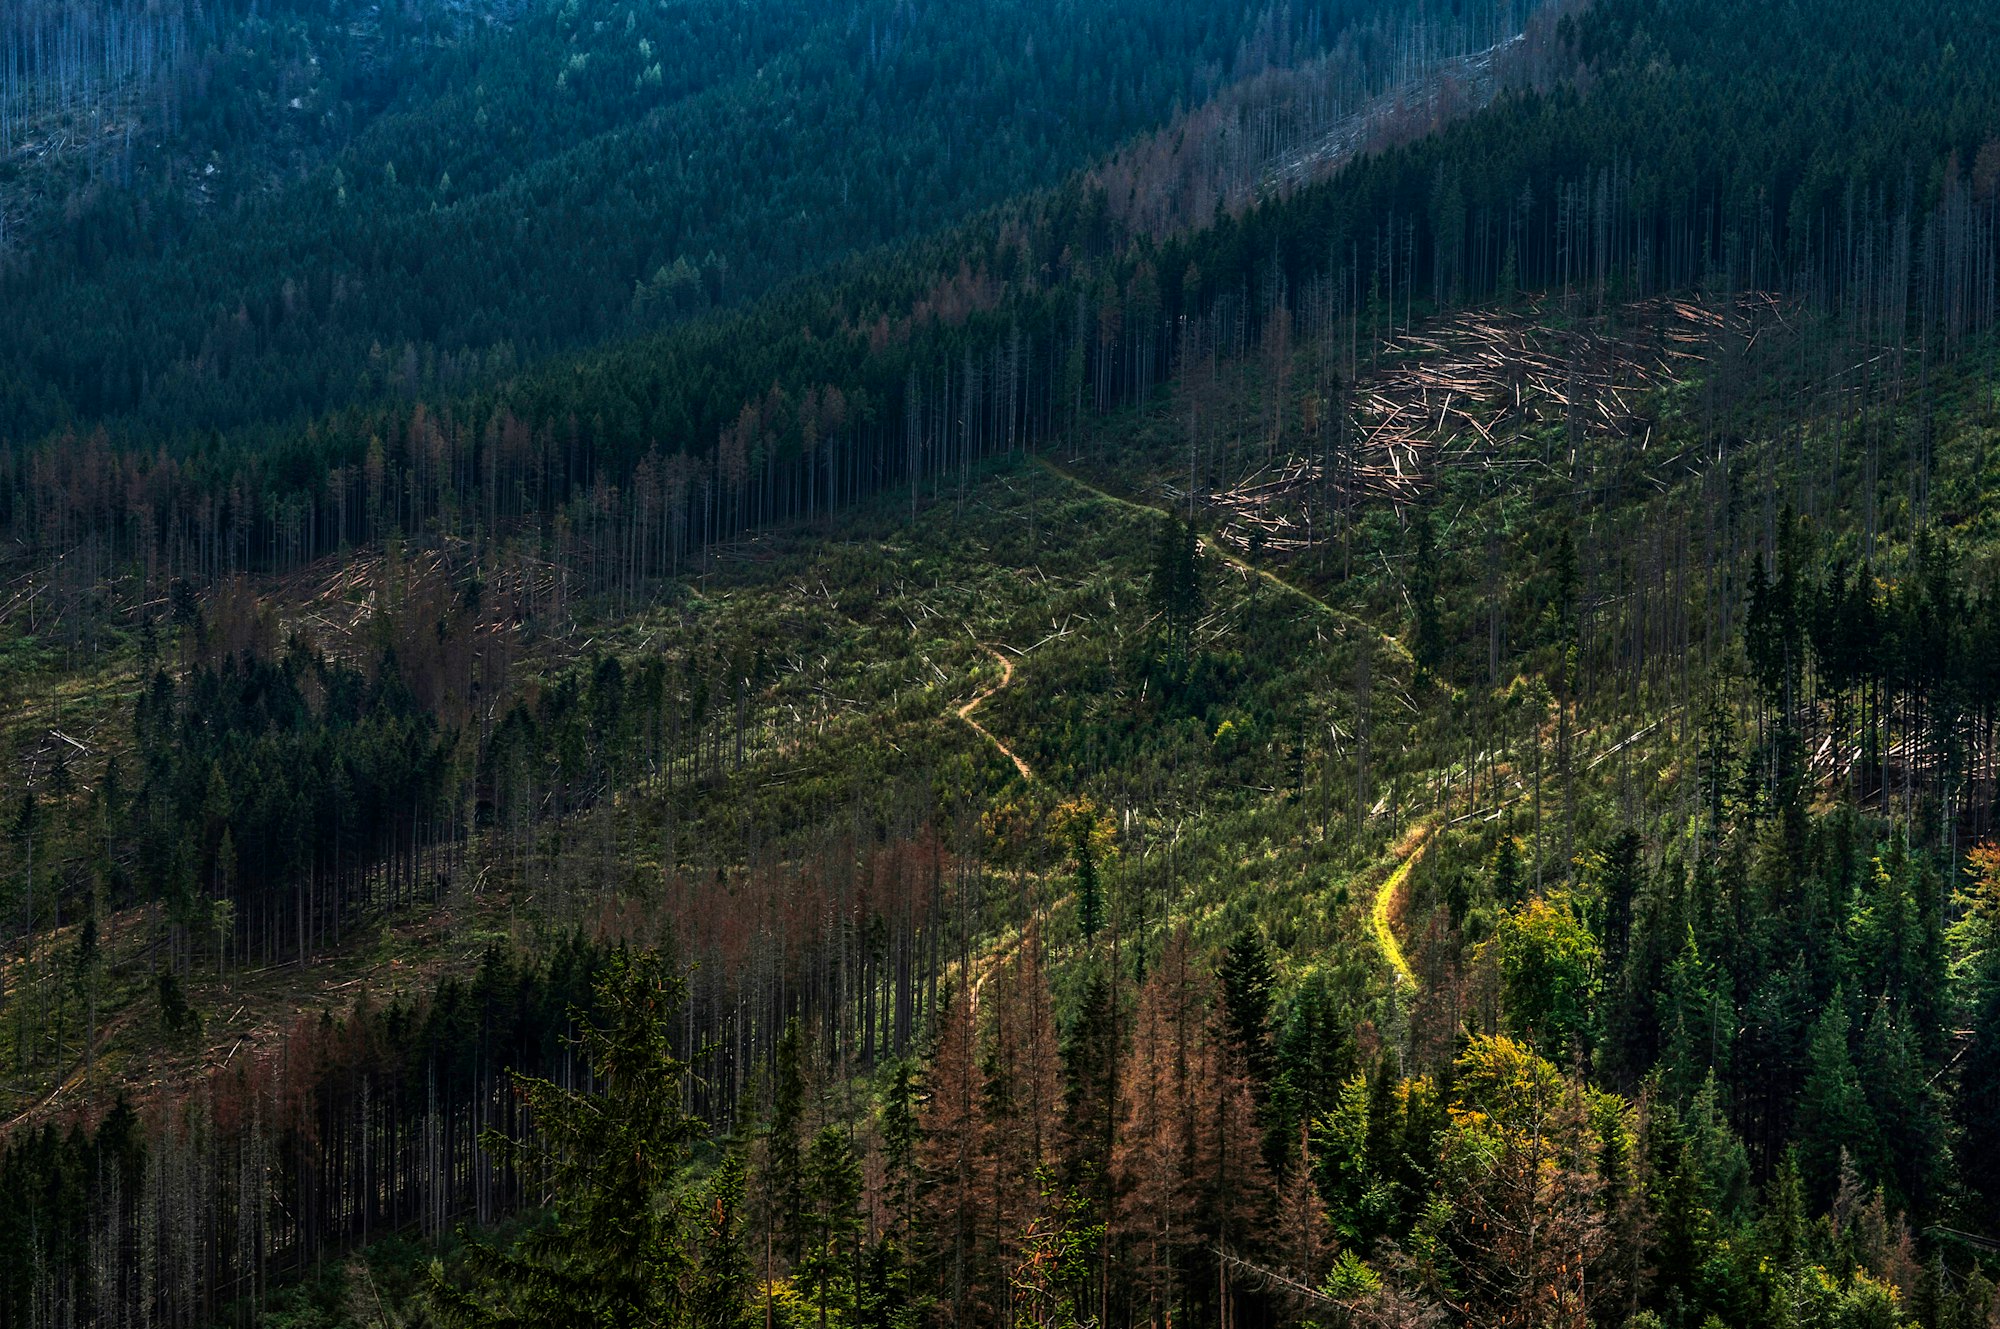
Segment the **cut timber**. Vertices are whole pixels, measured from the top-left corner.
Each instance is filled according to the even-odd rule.
[[[1298,551],[1302,546],[1270,538],[1290,529],[1284,517],[1341,495],[1342,506],[1374,500],[1401,507],[1421,500],[1446,467],[1521,465],[1525,459],[1501,455],[1536,430],[1558,426],[1595,439],[1641,438],[1652,425],[1644,413],[1643,394],[1670,381],[1683,361],[1703,361],[1720,338],[1752,343],[1763,328],[1786,320],[1781,300],[1753,291],[1715,308],[1680,300],[1641,301],[1567,327],[1549,327],[1544,306],[1532,302],[1524,312],[1466,311],[1386,340],[1380,367],[1355,384],[1345,404],[1344,456],[1312,444],[1300,455],[1273,461],[1265,457],[1239,481],[1222,485],[1207,498],[1218,514],[1217,538],[1237,549],[1248,549],[1254,538],[1269,549]]]

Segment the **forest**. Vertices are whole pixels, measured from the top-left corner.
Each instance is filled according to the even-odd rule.
[[[0,21],[0,788],[0,1326],[702,1325],[716,1329],[1561,1326],[1619,1329],[1989,1329],[2000,1324],[2000,226],[2000,12],[1957,0],[1075,4],[162,4],[45,0]]]

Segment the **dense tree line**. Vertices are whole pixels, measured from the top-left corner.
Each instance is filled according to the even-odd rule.
[[[143,1112],[121,1102],[96,1120],[20,1132],[0,1154],[1,1227],[9,1257],[0,1273],[0,1323],[135,1322],[199,1325],[250,1310],[274,1285],[335,1250],[407,1227],[438,1235],[460,1215],[488,1222],[522,1203],[526,1178],[476,1146],[482,1129],[521,1129],[522,1105],[504,1090],[511,1072],[551,1076],[566,1084],[589,1083],[589,1068],[573,1055],[574,1012],[588,1008],[605,951],[568,939],[534,962],[492,951],[471,977],[445,981],[421,1001],[356,1011],[344,1018],[301,1016],[277,1052],[224,1069]]]
[[[1660,864],[1628,833],[1607,844],[1576,891],[1532,896],[1504,854],[1473,870],[1472,907],[1498,911],[1490,962],[1502,997],[1498,1025],[1399,1063],[1379,1039],[1390,1010],[1306,972],[1283,976],[1254,931],[1207,957],[1183,933],[1138,965],[1107,935],[1057,990],[1037,932],[964,979],[934,1017],[921,1060],[891,1060],[865,1095],[795,1023],[776,1042],[758,1124],[721,1135],[687,1109],[686,1084],[710,1073],[682,1033],[687,986],[661,957],[621,955],[532,978],[492,960],[473,986],[441,990],[427,1014],[378,1017],[410,1071],[332,1053],[315,1063],[324,1094],[415,1094],[373,1139],[346,1126],[323,1128],[378,1158],[383,1205],[417,1205],[427,1229],[474,1206],[472,1176],[544,1198],[549,1218],[518,1245],[479,1246],[432,1277],[446,1319],[476,1324],[558,1303],[589,1322],[994,1323],[1286,1322],[1336,1314],[1360,1323],[1620,1323],[1983,1324],[1994,1287],[1949,1237],[1995,1183],[1977,1113],[1990,1097],[1992,866],[1985,858],[1949,943],[1940,930],[1928,865],[1876,840],[1855,814],[1808,815],[1796,803],[1761,821],[1736,812],[1721,826],[1721,866]],[[147,1205],[185,1203],[154,1175],[185,1164],[174,1132],[144,1144],[121,1111],[89,1137],[43,1134],[8,1155],[28,1195],[117,1196],[138,1181],[131,1241],[166,1239],[144,1225]],[[128,1281],[81,1209],[67,1209],[69,1296],[160,1296],[142,1272]],[[471,1045],[534,1047],[508,1066],[529,1075],[506,1114],[481,1100]],[[231,1149],[287,1148],[286,1120],[237,1116]],[[584,1026],[565,1070],[554,1000],[558,972]],[[494,1026],[541,1034],[488,1036],[497,1001],[549,1014]],[[484,1107],[440,1126],[437,1113],[467,1087]],[[277,1269],[292,1235],[281,1223],[256,1251]],[[356,1048],[371,1024],[358,1014],[335,1045]],[[1971,1055],[1952,1051],[1959,1018],[1973,1019]],[[245,1297],[261,1276],[224,1256]],[[459,1121],[489,1126],[477,1153]],[[1948,977],[1947,949],[1974,961]]]
[[[194,452],[138,453],[108,435],[76,435],[7,453],[0,522],[44,559],[64,553],[75,598],[98,568],[141,566],[154,586],[175,575],[210,581],[244,569],[279,570],[399,531],[416,538],[513,532],[592,590],[637,589],[756,525],[820,512],[911,479],[933,493],[977,457],[1047,440],[1150,390],[1187,363],[1266,348],[1278,318],[1302,341],[1346,331],[1345,378],[1420,307],[1551,286],[1597,306],[1659,290],[1777,288],[1808,296],[1852,349],[1893,395],[1995,317],[1995,148],[1982,112],[1989,17],[1971,12],[1954,26],[1951,59],[1928,43],[1930,28],[1859,5],[1852,24],[1814,24],[1787,11],[1770,24],[1736,24],[1700,9],[1668,20],[1634,1],[1537,31],[1589,90],[1529,91],[1418,144],[1368,159],[1321,186],[1159,243],[1122,233],[1104,198],[1081,185],[897,254],[857,260],[736,314],[582,358],[438,408],[354,409],[301,431],[252,432]],[[1918,90],[1906,101],[1881,101],[1882,78],[1838,77],[1836,63],[1778,57],[1819,48],[1831,31],[1868,33],[1867,50]],[[1865,125],[1870,147],[1834,169],[1823,115]],[[1760,135],[1728,133],[1731,120],[1768,126]],[[1787,161],[1827,163],[1794,178]]]
[[[281,7],[226,43],[219,86],[183,99],[188,117],[215,117],[120,170],[134,185],[84,191],[1,281],[18,319],[0,356],[0,437],[24,442],[59,428],[109,422],[150,442],[195,443],[212,429],[283,428],[356,402],[465,394],[556,352],[649,330],[752,295],[850,254],[926,234],[1054,180],[1235,80],[1364,34],[1356,61],[1373,78],[1392,77],[1406,44],[1442,52],[1497,39],[1489,23],[1427,18],[1421,5],[1332,0],[1283,7],[1152,5],[1098,11],[1018,5],[763,2],[737,7],[533,4],[472,21],[449,6],[417,6],[404,18]]]

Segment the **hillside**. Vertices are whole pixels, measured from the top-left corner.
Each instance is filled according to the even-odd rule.
[[[1070,65],[1028,62],[1043,89],[1145,87],[1154,98],[1036,128],[1033,91],[876,105],[898,150],[992,125],[982,160],[871,193],[867,209],[941,198],[920,221],[817,227],[825,247],[693,312],[630,298],[631,255],[574,243],[549,198],[520,206],[529,230],[482,247],[574,296],[575,324],[531,281],[502,298],[396,242],[423,326],[548,314],[546,339],[507,365],[307,400],[215,387],[213,421],[154,385],[121,404],[61,388],[60,435],[0,452],[0,712],[7,766],[0,1067],[1,1324],[1295,1325],[1982,1326],[2000,1323],[2000,848],[2000,593],[1993,518],[2000,496],[2000,23],[1981,6],[1601,1],[1442,22],[1377,7],[1258,16],[1195,5],[1080,33]],[[328,162],[439,137],[479,200],[511,198],[547,161],[457,135],[456,74],[606,30],[573,6],[465,18],[420,69],[442,91],[386,110]],[[831,154],[757,89],[863,30],[781,5],[799,33],[735,16],[782,47],[748,83],[713,74],[731,129],[800,155],[709,223],[780,245],[787,184],[823,185]],[[703,98],[690,71],[662,107],[579,151],[620,172]],[[972,39],[967,6],[898,7],[904,57]],[[89,298],[167,289],[143,246],[120,245]],[[593,199],[631,245],[676,184]],[[454,224],[384,203],[372,216],[451,246]],[[307,242],[259,221],[228,253]],[[330,253],[368,234],[320,209]],[[989,6],[979,22],[1066,22]],[[1017,67],[968,55],[974,82]],[[172,341],[118,329],[146,357]]]
[[[623,339],[741,303],[858,252],[916,238],[1068,176],[1118,144],[1262,72],[1318,56],[1343,77],[1318,95],[1322,115],[1512,34],[1532,4],[1508,5],[1492,19],[1432,19],[1404,0],[1319,0],[1274,11],[1234,4],[799,3],[512,3],[483,10],[451,3],[130,6],[120,0],[48,0],[9,16],[4,33],[17,126],[0,119],[0,205],[19,244],[0,246],[0,293],[21,316],[0,331],[0,440],[26,441],[103,422],[134,441],[186,445],[218,432],[269,437],[349,407],[478,391],[561,352]],[[144,68],[92,80],[131,47]]]

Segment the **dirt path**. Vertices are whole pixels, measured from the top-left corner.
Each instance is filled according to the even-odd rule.
[[[1420,861],[1430,841],[1429,827],[1418,827],[1404,842],[1401,861],[1378,888],[1371,911],[1372,924],[1379,946],[1400,983],[1414,989],[1417,981],[1394,931],[1392,920],[1396,900],[1411,872]]]
[[[1352,625],[1365,632],[1377,632],[1375,628],[1359,617],[1333,606],[1319,597],[1275,573],[1251,563],[1223,547],[1219,541],[1204,538],[1203,545],[1226,564],[1244,574],[1261,578],[1275,587],[1306,602],[1322,612],[1340,621],[1343,626]],[[1048,471],[1074,486],[1110,504],[1144,513],[1155,518],[1168,514],[1156,507],[1110,493],[1066,470],[1046,458],[1036,459]],[[1407,649],[1396,637],[1381,632],[1380,641],[1406,663],[1414,661]]]
[[[1001,651],[987,645],[985,649],[999,662],[1003,671],[999,684],[979,692],[956,711],[957,717],[984,738],[1013,763],[1023,780],[1032,782],[1035,776],[1028,763],[975,719],[972,713],[989,698],[1010,686],[1013,680],[1014,670],[1012,663]]]

